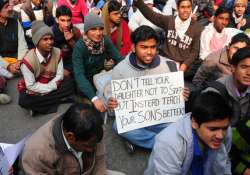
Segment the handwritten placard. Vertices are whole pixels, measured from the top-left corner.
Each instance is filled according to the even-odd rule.
[[[168,73],[155,75],[136,77],[126,79],[114,80],[111,81],[112,95],[115,99],[116,98],[119,104],[115,111],[118,133],[122,133],[136,129],[154,125],[164,123],[170,122],[174,122],[185,114],[184,99],[182,95],[182,91],[184,86],[183,72],[174,72],[172,73]]]

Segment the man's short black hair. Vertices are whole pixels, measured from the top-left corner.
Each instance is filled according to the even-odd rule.
[[[181,3],[181,2],[185,1],[189,1],[192,5],[193,4],[192,0],[177,0],[177,7],[179,7]]]
[[[116,0],[111,0],[107,3],[109,3],[108,6],[108,13],[110,13],[114,11],[119,11],[120,10],[122,6],[121,3],[120,3]]]
[[[247,47],[248,46],[250,45],[250,38],[246,34],[242,32],[243,33],[239,33],[232,37],[230,44],[231,45],[236,44],[234,43],[242,42],[246,43]]]
[[[151,39],[155,39],[157,43],[159,42],[159,38],[156,32],[155,31],[155,30],[148,26],[144,25],[143,25],[139,27],[133,32],[132,31],[131,38],[132,43],[136,45],[137,43],[141,41],[145,41]]]
[[[103,120],[99,112],[93,107],[87,104],[73,104],[66,112],[63,117],[63,128],[66,132],[70,132],[74,133],[76,140],[86,141],[94,137],[96,137],[96,142],[100,142],[103,136],[103,130],[102,128]]]
[[[233,56],[230,62],[231,64],[236,66],[240,63],[239,62],[247,58],[250,58],[250,48],[249,46],[247,47],[241,48],[237,50],[237,51]]]
[[[208,91],[209,92],[204,92],[198,95],[194,102],[192,109],[192,118],[200,125],[207,122],[224,119],[229,118],[230,121],[232,115],[232,111],[229,105],[219,93]]]
[[[56,17],[59,18],[61,16],[67,16],[72,17],[72,14],[71,9],[64,5],[61,6],[56,9]]]
[[[221,14],[228,13],[230,17],[231,15],[231,13],[229,9],[222,6],[219,6],[217,10],[215,11],[215,15],[214,16],[216,17],[220,15]]]

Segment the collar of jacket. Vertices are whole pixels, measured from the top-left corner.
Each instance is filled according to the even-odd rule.
[[[68,148],[67,147],[65,141],[64,143],[64,138],[63,138],[61,126],[63,115],[61,115],[61,116],[54,120],[53,129],[52,127],[52,132],[55,142],[55,146],[57,150],[63,153],[69,152]]]
[[[143,67],[137,64],[136,59],[136,55],[135,53],[131,53],[129,56],[129,60],[132,66],[135,66],[133,67],[137,68],[141,70],[146,69],[150,68],[148,69],[154,68],[158,66],[159,66],[160,62],[160,58],[157,54],[153,59],[153,60],[150,64],[145,67]]]

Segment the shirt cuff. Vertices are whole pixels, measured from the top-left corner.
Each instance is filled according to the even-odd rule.
[[[91,101],[92,102],[93,102],[99,98],[96,96],[92,98]]]

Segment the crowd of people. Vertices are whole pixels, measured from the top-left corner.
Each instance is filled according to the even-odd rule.
[[[160,124],[133,130],[120,134],[117,130],[116,120],[113,125],[114,132],[121,136],[129,153],[134,154],[137,147],[152,150],[144,175],[188,174],[197,175],[250,175],[250,138],[248,133],[250,129],[250,23],[248,1],[244,0],[137,0],[98,0],[0,0],[0,105],[11,103],[11,97],[4,92],[9,79],[18,79],[17,88],[19,94],[18,101],[19,106],[29,111],[30,116],[42,115],[56,112],[59,105],[63,103],[72,103],[70,107],[64,114],[52,119],[35,132],[27,141],[20,156],[19,167],[14,173],[32,175],[39,174],[65,174],[69,175],[84,174],[109,174],[120,175],[124,173],[107,170],[105,162],[104,145],[103,114],[114,115],[113,110],[118,107],[119,101],[112,96],[111,87],[111,80],[115,80],[180,71],[184,72],[185,86],[181,94],[185,100],[186,114],[177,122]],[[14,172],[11,168],[10,175]]]

